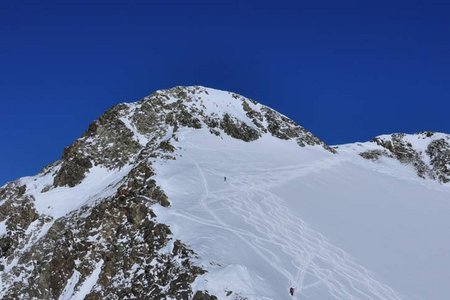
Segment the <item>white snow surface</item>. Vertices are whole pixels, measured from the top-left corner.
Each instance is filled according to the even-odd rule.
[[[75,273],[75,271],[68,283],[69,286],[66,286],[68,292],[65,299],[78,300],[83,300],[91,291],[95,285],[98,280],[104,261],[100,260],[101,261],[97,262],[93,271],[85,280],[79,288],[79,289],[74,292],[73,293],[74,285],[77,283],[73,284],[70,280],[77,281],[79,280],[79,274]],[[73,292],[70,298],[69,296],[69,292]]]
[[[0,237],[1,237],[7,233],[7,230],[6,223],[8,219],[6,219],[0,222]]]
[[[59,187],[53,188],[46,192],[42,192],[43,188],[52,184],[54,178],[52,173],[21,178],[21,184],[27,184],[27,194],[32,195],[35,199],[34,205],[39,213],[57,218],[61,217],[79,208],[84,205],[93,203],[95,200],[104,198],[110,196],[116,191],[117,185],[122,179],[131,169],[131,165],[127,165],[119,169],[109,169],[104,167],[96,166],[92,167],[86,175],[82,182],[74,187]]]
[[[447,237],[450,229],[450,188],[435,181],[420,179],[411,168],[391,159],[382,159],[376,163],[361,158],[349,145],[338,154],[332,154],[319,147],[300,147],[292,141],[285,141],[266,135],[254,142],[248,143],[225,136],[216,137],[203,130],[183,129],[179,134],[180,156],[174,161],[155,161],[157,180],[169,197],[172,204],[171,208],[155,207],[156,213],[161,222],[169,224],[175,236],[190,246],[199,256],[199,262],[208,272],[196,280],[193,288],[208,291],[222,299],[232,299],[235,294],[252,299],[292,299],[288,292],[290,286],[296,289],[293,299],[446,299],[450,293],[450,241]],[[233,291],[229,298],[226,291]]]
[[[64,289],[59,298],[59,300],[71,300],[74,298],[73,296],[76,284],[78,283],[80,276],[81,275],[79,271],[75,270],[74,271],[71,277],[68,281]]]

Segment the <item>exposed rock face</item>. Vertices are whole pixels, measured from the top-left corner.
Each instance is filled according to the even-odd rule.
[[[366,159],[375,160],[376,160],[383,156],[390,157],[392,157],[393,156],[389,154],[389,152],[376,149],[378,150],[370,150],[363,152],[360,153],[360,156]]]
[[[225,114],[220,122],[220,126],[224,131],[227,134],[234,138],[242,140],[248,142],[258,139],[260,136],[259,132],[253,128],[233,117],[228,114]]]
[[[296,141],[301,147],[308,145],[312,146],[317,145],[321,145],[330,152],[335,153],[335,150],[324,143],[318,138],[311,133],[288,118],[266,107],[262,109],[264,111],[266,119],[268,123],[267,129],[272,135],[284,140],[292,139]]]
[[[424,132],[411,135],[399,133],[374,138],[371,142],[379,146],[377,149],[370,149],[359,154],[366,159],[376,160],[382,157],[388,157],[397,159],[402,163],[412,165],[415,169],[419,177],[426,178],[436,179],[443,183],[450,182],[450,136],[445,134],[429,132]]]
[[[0,189],[0,197],[1,201],[0,210],[0,222],[5,222],[7,230],[7,234],[0,237],[0,271],[4,269],[9,258],[19,246],[21,244],[23,244],[26,239],[26,230],[31,224],[39,219],[39,216],[34,207],[32,197],[25,195],[26,186],[20,185],[13,181]]]
[[[191,260],[196,255],[179,241],[171,241],[169,228],[163,224],[159,224],[154,220],[155,216],[150,207],[152,203],[142,198],[130,198],[112,197],[92,208],[83,208],[78,212],[55,222],[43,239],[36,243],[28,253],[20,258],[18,267],[14,268],[14,275],[25,274],[25,278],[14,283],[7,293],[5,297],[15,298],[26,297],[41,299],[57,299],[73,276],[78,277],[74,284],[75,289],[83,284],[95,271],[96,265],[101,264],[98,281],[85,299],[105,299],[136,298],[163,299],[169,295],[176,299],[188,299],[191,294],[190,285],[196,276],[203,273],[202,269],[193,265]],[[170,288],[163,290],[166,285]]]
[[[430,158],[430,163],[435,176],[437,179],[444,183],[450,182],[450,146],[449,139],[440,138],[440,139],[435,140],[430,143],[427,148],[426,153]]]
[[[133,133],[124,123],[120,118],[124,116],[128,111],[128,105],[118,105],[109,110],[98,120],[91,123],[88,129],[84,135],[70,146],[65,149],[61,160],[62,164],[60,169],[55,177],[54,182],[55,186],[67,186],[72,187],[80,183],[90,168],[94,165],[103,165],[112,168],[120,168],[130,161],[130,158],[137,154],[140,149],[139,143],[133,139]]]
[[[0,190],[1,199],[5,199],[0,207],[1,218],[8,221],[8,234],[0,239],[2,267],[10,269],[7,273],[2,274],[2,282],[8,284],[8,289],[1,291],[4,298],[17,299],[56,299],[70,290],[80,289],[92,276],[96,277],[94,284],[85,299],[130,299],[135,298],[146,299],[189,299],[192,295],[190,285],[197,276],[205,272],[191,262],[197,255],[179,240],[172,241],[170,230],[167,226],[156,221],[152,206],[157,203],[167,207],[169,203],[166,195],[156,184],[152,177],[154,172],[150,165],[144,161],[137,164],[122,180],[115,194],[92,205],[84,207],[55,221],[48,217],[39,216],[33,207],[32,199],[25,195],[25,187],[12,183]],[[47,226],[47,231],[39,240],[35,240],[35,235],[41,233]],[[29,225],[34,222],[35,233]],[[30,248],[25,246],[34,240]],[[26,231],[32,231],[27,236]]]
[[[216,300],[219,299],[215,296],[211,295],[207,292],[203,291],[197,291],[193,298],[193,300]]]

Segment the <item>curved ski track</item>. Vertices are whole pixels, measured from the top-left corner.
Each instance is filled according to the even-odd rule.
[[[333,245],[320,233],[313,229],[301,219],[289,211],[283,199],[271,192],[268,188],[276,186],[289,179],[301,177],[321,169],[330,167],[336,163],[336,159],[325,159],[312,165],[300,165],[268,169],[253,169],[251,174],[244,172],[237,176],[233,175],[232,182],[227,182],[228,188],[214,191],[210,191],[205,173],[218,176],[218,171],[202,167],[202,163],[188,156],[189,160],[193,163],[197,170],[203,186],[203,194],[200,198],[198,204],[213,217],[211,221],[201,219],[187,212],[175,213],[196,222],[229,231],[253,249],[255,254],[259,256],[292,286],[296,287],[296,294],[295,299],[303,299],[306,295],[307,290],[324,284],[333,298],[350,300],[363,299],[401,299],[400,295],[388,286],[376,280],[370,272],[360,265],[343,250]],[[229,213],[243,218],[252,230],[237,227],[232,224],[228,224],[209,205],[221,202],[223,209],[227,209]],[[290,257],[292,262],[289,268],[278,263],[281,257]]]

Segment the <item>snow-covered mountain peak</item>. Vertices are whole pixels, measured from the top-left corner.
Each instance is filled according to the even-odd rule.
[[[197,144],[201,147],[202,141],[213,141],[218,150],[231,143],[237,148],[252,144],[251,148],[270,150],[269,155],[280,151],[290,157],[301,148],[324,155],[333,156],[334,151],[311,133],[288,118],[269,108],[237,94],[201,87],[178,87],[159,91],[137,102],[116,105],[90,124],[85,133],[63,151],[61,159],[44,168],[39,174],[11,182],[0,188],[0,297],[21,298],[22,294],[29,298],[62,299],[82,299],[88,295],[95,298],[122,293],[146,298],[187,299],[192,293],[194,280],[206,271],[195,263],[196,254],[177,237],[173,237],[168,226],[156,219],[153,206],[168,207],[173,203],[157,181],[155,167],[162,163],[181,159],[193,142],[192,137],[201,138]],[[273,145],[269,149],[263,145]]]
[[[245,119],[246,112],[243,109],[242,103],[245,101],[254,110],[259,111],[263,106],[254,101],[239,95],[235,93],[201,86],[178,86],[173,88],[164,90],[159,90],[149,96],[144,98],[144,101],[152,101],[153,96],[161,96],[166,99],[165,103],[170,104],[176,102],[183,103],[185,106],[195,108],[209,116],[216,115],[222,115],[226,113]]]
[[[255,101],[242,96],[236,93],[198,86],[187,86],[158,91],[138,102],[137,106],[142,109],[142,105],[148,104],[154,107],[159,107],[159,111],[165,111],[169,124],[198,128],[206,126],[213,134],[220,135],[224,133],[238,139],[246,141],[254,141],[266,133],[286,140],[290,139],[296,141],[300,146],[311,145],[321,145],[331,151],[326,145],[311,133],[290,119],[266,106],[262,105]]]
[[[86,173],[94,166],[101,166],[111,169],[119,169],[128,164],[132,164],[136,159],[140,159],[149,153],[154,154],[171,150],[170,141],[177,138],[177,132],[182,128],[202,129],[219,137],[226,135],[247,142],[255,141],[265,135],[273,136],[280,139],[293,141],[302,147],[308,145],[322,147],[331,152],[335,152],[313,134],[283,115],[269,108],[254,101],[234,93],[202,87],[176,87],[171,89],[158,91],[137,102],[126,104],[120,104],[113,107],[97,120],[92,123],[82,137],[65,149],[54,181],[54,186],[74,186],[80,183]]]
[[[447,280],[450,276],[449,243],[444,238],[450,225],[448,216],[450,185],[445,183],[449,178],[449,135],[426,132],[414,135],[396,134],[379,136],[369,142],[329,147],[311,133],[285,116],[259,103],[234,93],[194,86],[160,90],[136,102],[116,105],[91,124],[83,135],[63,151],[61,159],[46,167],[37,175],[18,179],[0,188],[0,299],[175,299],[179,300],[340,299],[444,299],[450,293]],[[420,180],[415,173],[420,176],[434,180]]]

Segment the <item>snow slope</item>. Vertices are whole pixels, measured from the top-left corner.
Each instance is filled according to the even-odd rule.
[[[392,159],[376,163],[364,159],[352,151],[343,151],[336,155],[317,147],[299,148],[295,143],[266,136],[250,144],[227,137],[219,138],[200,130],[185,129],[180,135],[179,144],[181,157],[174,161],[161,162],[157,167],[157,180],[172,201],[171,209],[160,208],[156,211],[161,221],[170,225],[176,236],[181,237],[198,253],[204,266],[209,272],[196,282],[196,287],[225,298],[227,290],[252,299],[290,299],[288,292],[290,286],[296,287],[295,299],[446,299],[450,292],[447,280],[450,276],[450,242],[446,236],[450,229],[450,191],[449,186],[418,178],[412,169]]]
[[[207,291],[221,299],[233,300],[254,299],[447,299],[450,294],[450,238],[450,186],[449,179],[450,157],[450,135],[430,132],[417,135],[394,134],[377,137],[373,142],[348,144],[331,148],[301,126],[267,107],[237,94],[201,87],[178,87],[157,92],[136,103],[118,105],[93,122],[85,134],[65,150],[62,158],[35,176],[25,177],[4,186],[0,192],[0,298],[6,295],[44,295],[52,299],[81,299],[94,295],[119,299],[133,288],[134,295],[156,295],[170,299],[180,299],[197,291]],[[49,279],[32,281],[42,274],[53,274],[49,264],[62,273]],[[204,270],[195,274],[191,259]],[[294,298],[289,295],[289,287],[295,287]],[[168,225],[173,236],[162,229]],[[124,261],[126,255],[127,264],[111,264]]]

